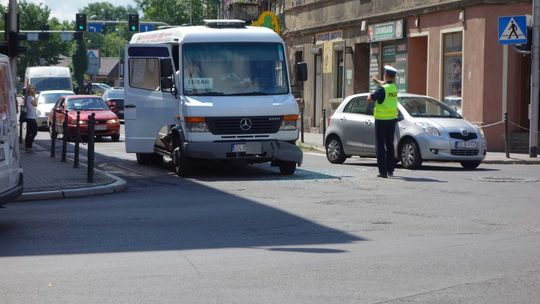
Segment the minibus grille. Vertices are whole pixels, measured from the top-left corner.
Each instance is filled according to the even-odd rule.
[[[259,116],[255,117],[207,117],[206,122],[209,128],[210,132],[216,135],[239,134],[262,134],[277,133],[281,125],[282,117],[280,116]]]

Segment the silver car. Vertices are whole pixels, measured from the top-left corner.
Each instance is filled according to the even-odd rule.
[[[483,132],[480,128],[465,120],[454,110],[442,103],[428,96],[409,94],[398,94],[398,105],[399,115],[394,140],[396,155],[396,161],[400,161],[403,167],[409,169],[419,168],[424,160],[437,161],[451,161],[460,162],[465,169],[473,169],[478,167],[487,154],[486,140]],[[367,102],[368,93],[349,96],[344,100],[328,120],[327,130],[325,134],[325,144],[327,159],[332,163],[341,164],[349,157],[355,155],[363,157],[376,157],[376,151],[373,109],[373,105]]]

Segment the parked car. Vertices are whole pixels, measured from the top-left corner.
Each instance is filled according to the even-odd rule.
[[[91,85],[91,89],[93,94],[102,95],[106,90],[111,88],[112,87],[104,83],[92,83]]]
[[[67,135],[69,139],[74,139],[76,135],[76,127],[77,111],[80,111],[80,130],[81,136],[88,137],[88,116],[95,112],[96,125],[95,123],[95,137],[111,136],[112,141],[119,141],[120,135],[120,123],[118,117],[109,108],[105,102],[101,97],[93,95],[74,95],[72,96],[64,96],[59,98],[52,111],[50,112],[48,122],[50,135],[53,137],[53,115],[55,116],[56,122],[56,130],[57,134],[62,134],[66,108],[68,112],[68,133]]]
[[[42,91],[38,94],[37,99],[38,104],[36,110],[37,117],[36,121],[39,129],[43,129],[48,130],[48,120],[49,114],[55,104],[60,97],[65,96],[75,95],[74,91],[60,90],[50,90],[48,91]]]
[[[486,155],[487,151],[486,139],[482,130],[478,127],[467,121],[453,109],[431,97],[412,94],[398,94],[398,101],[399,116],[395,134],[396,160],[401,162],[403,167],[409,169],[415,169],[420,167],[423,161],[445,161],[460,162],[464,168],[471,169],[478,167]],[[348,96],[328,119],[328,125],[325,137],[325,144],[327,159],[332,163],[340,164],[353,155],[364,157],[376,157],[373,105],[367,101],[368,93]]]
[[[118,88],[114,87],[116,88],[111,88],[106,90],[103,95],[102,97],[110,108],[119,118],[123,119],[124,117],[124,89],[122,88]]]

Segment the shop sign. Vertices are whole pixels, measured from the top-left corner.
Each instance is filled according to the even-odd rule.
[[[394,21],[378,24],[368,25],[368,38],[370,42],[374,42],[391,40],[402,39],[404,32],[404,24],[403,20]]]
[[[330,41],[338,41],[342,40],[343,35],[343,31],[339,30],[341,31],[326,32],[324,33],[319,33],[315,35],[315,38],[316,44],[325,42]]]
[[[331,42],[326,42],[324,43],[323,52],[323,73],[325,74],[329,74],[333,72],[333,43]]]

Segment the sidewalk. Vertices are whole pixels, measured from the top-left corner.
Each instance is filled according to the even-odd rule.
[[[17,201],[56,199],[109,194],[124,191],[127,187],[126,182],[122,179],[107,173],[94,169],[94,183],[87,183],[87,169],[86,164],[80,163],[80,168],[73,168],[73,162],[69,160],[66,162],[60,162],[61,155],[57,153],[56,158],[51,158],[49,151],[35,143],[32,153],[27,153],[22,144],[20,149],[21,163],[23,169],[24,179],[23,194]]]
[[[503,152],[488,152],[486,156],[482,163],[487,164],[540,164],[540,158],[532,158],[527,154],[523,154],[511,153],[510,158],[506,158],[506,154]],[[304,142],[305,143],[301,144],[304,148],[311,149],[317,152],[325,153],[325,150],[323,142],[323,134],[315,133],[304,133]],[[298,141],[300,143],[301,136]]]

